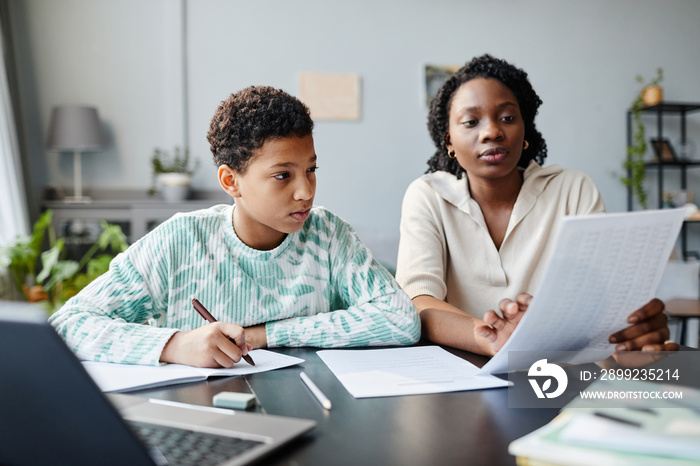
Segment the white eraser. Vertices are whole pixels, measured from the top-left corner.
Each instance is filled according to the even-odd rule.
[[[255,405],[255,395],[248,393],[231,392],[225,391],[217,394],[213,397],[213,405],[216,407],[236,409],[247,409]]]

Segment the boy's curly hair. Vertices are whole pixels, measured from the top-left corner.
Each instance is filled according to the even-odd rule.
[[[534,120],[542,101],[535,92],[527,78],[527,73],[503,60],[486,54],[475,58],[461,68],[442,85],[431,102],[428,118],[428,128],[432,139],[437,149],[435,153],[428,161],[428,169],[425,173],[431,173],[439,170],[449,172],[460,178],[465,171],[456,159],[449,158],[447,154],[446,139],[449,128],[449,112],[454,95],[461,85],[477,77],[496,79],[509,88],[517,99],[524,122],[525,138],[529,143],[529,147],[523,151],[518,165],[524,169],[533,159],[542,166],[547,155],[546,143],[541,134],[536,128]]]
[[[207,137],[216,167],[225,164],[240,173],[244,173],[255,150],[260,148],[270,138],[283,138],[292,136],[303,137],[312,134],[314,126],[308,107],[299,100],[283,91],[269,86],[251,86],[233,94],[219,105],[212,119]]]

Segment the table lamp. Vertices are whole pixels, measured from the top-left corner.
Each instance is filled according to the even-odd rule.
[[[97,109],[93,107],[81,106],[58,106],[53,109],[49,131],[48,145],[49,149],[59,151],[74,151],[74,196],[64,198],[66,202],[91,202],[91,198],[82,195],[81,164],[81,152],[98,150],[104,147],[106,143],[99,119]]]

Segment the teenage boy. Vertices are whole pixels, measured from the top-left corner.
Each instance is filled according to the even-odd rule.
[[[420,322],[414,306],[389,273],[378,264],[347,223],[322,207],[313,207],[316,184],[317,157],[312,134],[314,125],[306,105],[281,90],[263,86],[247,88],[232,95],[217,108],[207,134],[222,189],[234,199],[234,205],[217,205],[205,210],[177,214],[129,247],[112,261],[109,271],[85,288],[49,319],[52,324],[81,359],[140,364],[178,363],[206,367],[230,367],[251,349],[282,346],[335,347],[414,344],[420,337]],[[200,301],[219,322],[207,324],[191,305],[193,297]]]

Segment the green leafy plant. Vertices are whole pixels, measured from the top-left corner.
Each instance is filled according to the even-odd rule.
[[[83,288],[108,269],[109,265],[115,254],[122,252],[129,246],[120,226],[101,221],[102,232],[97,240],[79,261],[62,259],[65,254],[65,239],[56,237],[52,222],[53,211],[47,209],[34,224],[32,234],[28,237],[18,237],[10,246],[0,249],[0,260],[10,271],[17,287],[31,301],[47,300],[50,311],[54,311]],[[43,244],[48,240],[48,249],[42,251]]]
[[[199,160],[196,161],[193,166],[190,166],[190,157],[188,148],[183,150],[175,146],[172,159],[168,152],[162,149],[156,148],[151,158],[152,174],[152,185],[148,192],[149,195],[153,195],[156,190],[156,179],[159,174],[170,173],[181,173],[191,175],[195,172],[199,164]]]
[[[633,132],[631,145],[627,145],[627,156],[622,167],[628,170],[629,176],[619,178],[625,185],[632,188],[632,192],[636,196],[639,203],[643,209],[647,209],[647,193],[643,184],[645,177],[646,167],[644,157],[647,150],[647,145],[644,125],[641,120],[641,112],[644,107],[643,98],[643,93],[645,89],[651,86],[657,86],[661,81],[663,77],[663,72],[662,68],[657,68],[657,76],[649,82],[645,84],[642,76],[638,75],[635,80],[643,86],[632,103],[630,109],[632,117],[632,126]]]

